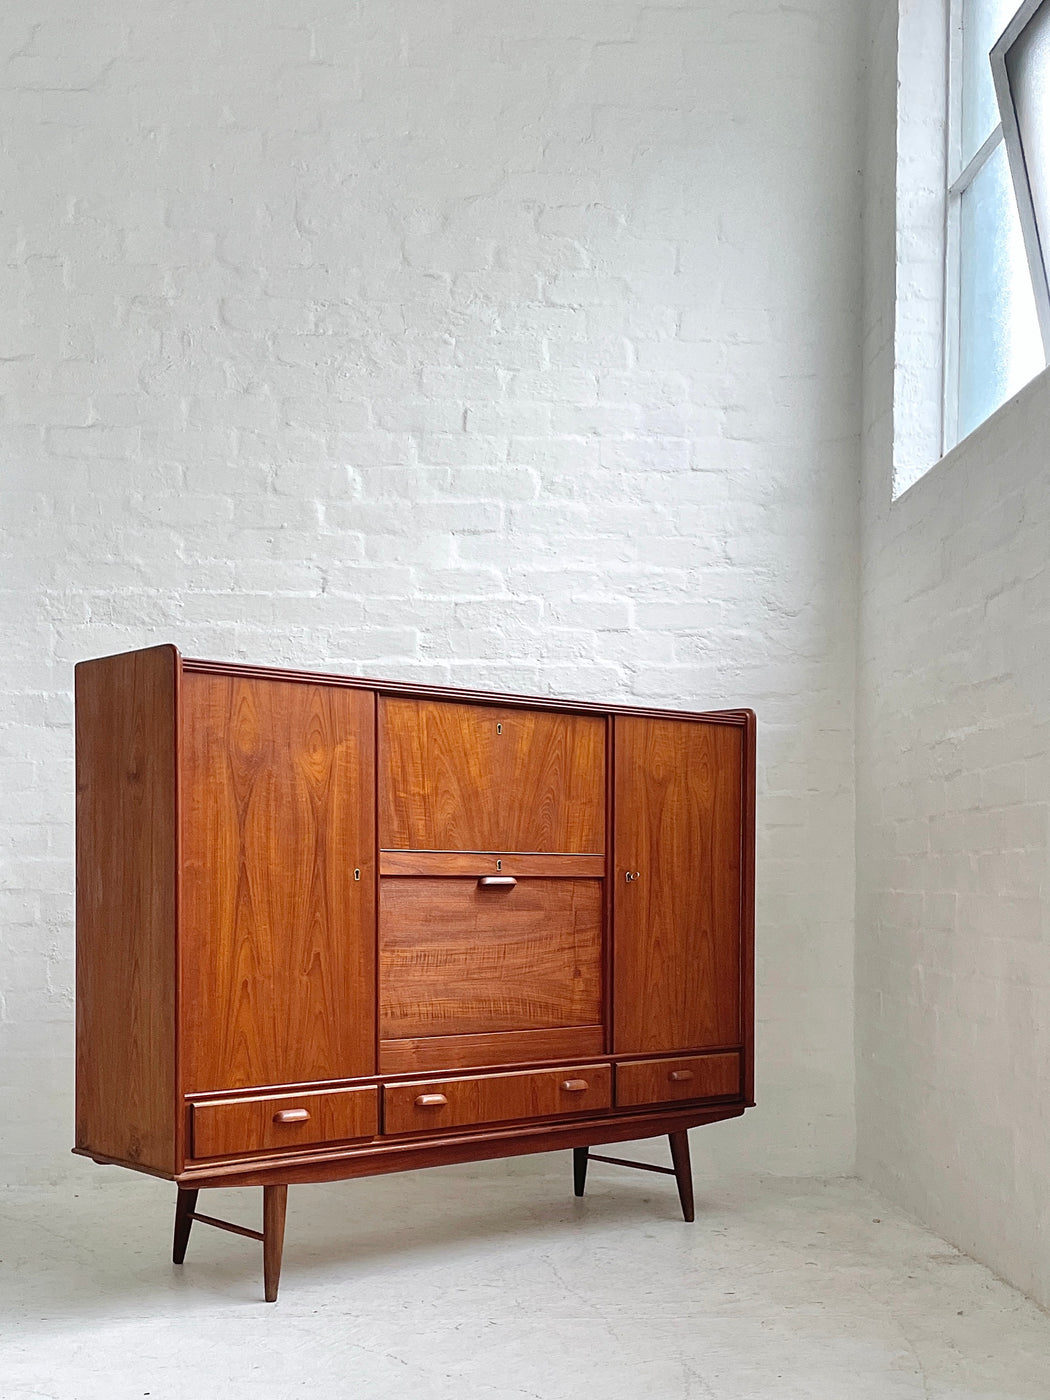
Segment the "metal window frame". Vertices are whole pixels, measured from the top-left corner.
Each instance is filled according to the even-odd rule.
[[[942,433],[941,447],[942,455],[959,441],[959,384],[961,329],[960,315],[961,249],[960,229],[962,196],[1005,138],[1002,121],[997,124],[962,168],[962,66],[963,0],[948,0],[948,75],[946,109],[947,140],[946,145],[944,250],[945,254],[944,295]],[[1047,0],[1026,0],[1037,7]]]
[[[994,85],[1001,116],[1001,129],[1005,144],[1032,283],[1044,353],[1050,357],[1050,287],[1037,214],[1009,72],[1009,56],[1014,45],[1023,35],[1029,24],[1050,0],[1023,0],[1003,33],[993,46],[989,55]],[[1043,231],[1050,239],[1050,228]]]

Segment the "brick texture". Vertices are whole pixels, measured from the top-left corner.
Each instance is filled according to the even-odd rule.
[[[547,693],[695,706],[751,704],[760,712],[759,1112],[706,1134],[696,1151],[777,1171],[839,1171],[852,1165],[853,708],[860,277],[856,11],[833,0],[726,4],[721,0],[187,0],[7,1],[0,23],[4,198],[0,219],[0,419],[5,447],[3,933],[0,1080],[6,1180],[81,1170],[69,1160],[72,972],[72,664],[82,657],[170,639],[187,653]]]

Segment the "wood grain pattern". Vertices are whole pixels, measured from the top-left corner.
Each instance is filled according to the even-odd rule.
[[[287,1203],[287,1184],[264,1185],[263,1214],[264,1287],[265,1302],[275,1302],[278,1296],[283,1250]]]
[[[615,839],[613,872],[614,924],[614,1050],[619,1054],[739,1044],[741,1019],[741,951],[743,740],[741,729],[672,720],[620,717],[615,720]],[[627,883],[626,872],[638,872],[639,877]]]
[[[538,854],[491,852],[425,851],[406,851],[380,850],[380,874],[402,876],[503,875],[517,877],[579,878],[602,878],[605,873],[605,857],[568,854]]]
[[[744,1113],[743,1105],[738,1102],[701,1106],[514,1124],[499,1124],[475,1130],[463,1129],[422,1139],[382,1138],[361,1148],[332,1149],[278,1157],[189,1167],[176,1178],[180,1186],[206,1188],[264,1184],[281,1180],[289,1184],[341,1180],[442,1165],[639,1139],[738,1117]]]
[[[526,879],[509,888],[483,888],[472,878],[431,879],[386,877],[381,880],[379,934],[380,1033],[383,1039],[477,1034],[594,1024],[601,1021],[601,882],[596,880]]]
[[[382,1074],[417,1074],[452,1069],[558,1061],[601,1056],[604,1050],[604,1032],[601,1024],[527,1031],[507,1031],[489,1034],[436,1036],[379,1041],[379,1067]]]
[[[604,853],[604,724],[601,718],[497,706],[432,702],[383,696],[379,699],[379,834],[381,847],[419,850]]]
[[[177,1171],[175,1056],[176,796],[175,732],[179,658],[173,646],[160,647],[79,664],[76,668],[76,824],[77,871],[76,1148],[167,1175]]]
[[[182,928],[183,1086],[186,1093],[367,1075],[374,1072],[374,911],[373,698],[371,693],[290,683],[192,675],[184,683]]]
[[[741,1066],[739,1053],[724,1053],[702,1056],[666,1058],[620,1062],[616,1065],[616,1103],[620,1108],[724,1096],[738,1096],[741,1092]]]
[[[413,698],[446,700],[456,703],[496,704],[509,707],[604,717],[618,714],[651,716],[655,718],[675,718],[744,727],[749,710],[736,708],[721,710],[695,711],[570,699],[548,696],[535,696],[385,679],[369,678],[329,672],[194,658],[182,658],[183,672],[198,672],[250,679],[281,679],[329,686],[368,689],[384,695]]]
[[[252,1152],[278,1150],[321,1143],[332,1143],[374,1136],[378,1130],[378,1090],[373,1086],[349,1089],[326,1090],[310,1094],[244,1097],[193,1104],[192,1115],[193,1157],[242,1156]],[[306,1118],[281,1121],[280,1114],[306,1113]]]
[[[572,1067],[455,1079],[422,1080],[383,1087],[383,1125],[385,1134],[427,1133],[515,1119],[551,1117],[569,1114],[591,1113],[611,1106],[612,1071],[609,1065],[591,1065],[584,1068]],[[443,1097],[446,1103],[434,1106],[419,1106],[417,1099],[433,1095]]]

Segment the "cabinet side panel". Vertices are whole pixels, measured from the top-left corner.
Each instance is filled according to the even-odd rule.
[[[175,725],[178,654],[166,646],[79,664],[76,669],[76,825],[77,869],[76,1148],[161,1172],[174,1172],[175,1023],[176,811]]]
[[[742,1035],[744,1063],[743,1088],[745,1103],[752,1107],[755,1102],[755,1069],[754,1058],[755,1038],[754,1015],[755,988],[755,873],[756,819],[756,717],[753,711],[747,710],[743,764],[744,811],[742,833],[743,882],[742,887],[742,964],[741,973]]]
[[[640,1053],[738,1045],[741,1037],[741,927],[744,728],[677,720],[616,716],[615,723],[614,996],[615,1052]]]
[[[363,1076],[375,1070],[375,969],[374,702],[373,692],[291,681],[195,674],[185,676],[182,697],[182,757],[181,1044],[183,1093]]]

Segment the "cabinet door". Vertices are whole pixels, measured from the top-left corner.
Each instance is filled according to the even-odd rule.
[[[180,1052],[184,1093],[362,1076],[374,1072],[374,697],[372,692],[317,684],[190,673],[183,678],[181,753],[182,878],[180,920],[181,985]]]
[[[618,715],[615,720],[614,915],[614,1040],[616,1053],[642,1053],[737,1045],[741,1035],[741,899],[744,730],[734,725]]]
[[[605,765],[605,720],[601,717],[488,705],[382,697],[379,702],[380,770],[380,845],[385,849],[604,853]]]
[[[379,948],[380,970],[380,1036],[385,1039],[481,1034],[601,1025],[602,888],[599,879],[526,879],[509,888],[489,888],[472,878],[387,878],[382,881]]]

